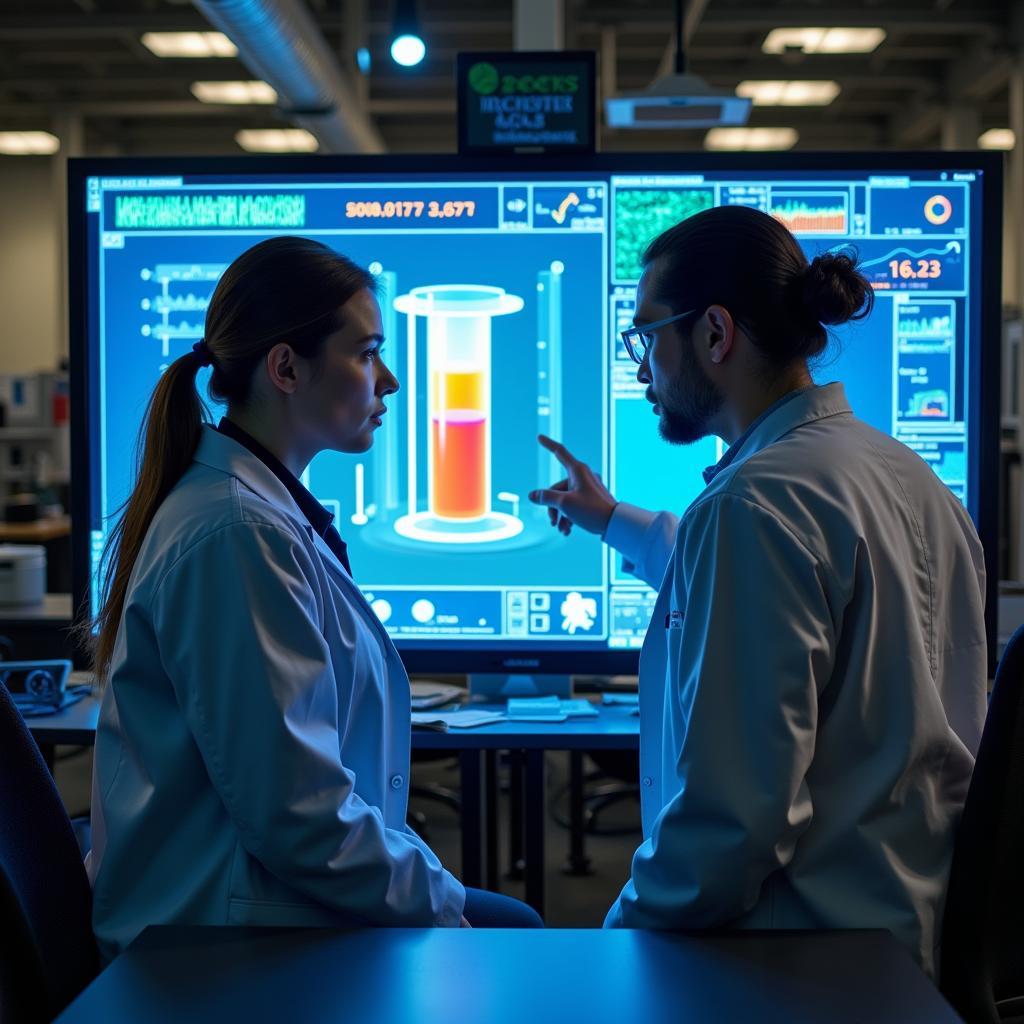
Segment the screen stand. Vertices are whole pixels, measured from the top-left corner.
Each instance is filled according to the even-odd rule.
[[[511,697],[532,697],[553,695],[562,698],[569,698],[572,693],[572,679],[571,675],[470,674],[468,678],[470,697],[483,698],[489,702],[498,702]]]

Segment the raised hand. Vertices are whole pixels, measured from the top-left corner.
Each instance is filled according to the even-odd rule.
[[[534,504],[547,506],[550,523],[568,537],[574,524],[591,533],[603,535],[617,503],[600,478],[589,466],[575,458],[564,445],[545,435],[539,435],[538,440],[542,447],[551,452],[566,471],[567,476],[547,489],[530,491],[528,498]]]

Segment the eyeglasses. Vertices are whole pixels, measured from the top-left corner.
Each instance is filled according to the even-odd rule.
[[[632,360],[638,364],[642,363],[645,354],[654,341],[654,332],[659,329],[692,314],[698,310],[692,309],[665,319],[619,332],[627,352]]]

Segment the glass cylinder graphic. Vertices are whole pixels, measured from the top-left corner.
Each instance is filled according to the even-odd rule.
[[[521,522],[491,509],[491,392],[492,318],[521,311],[524,299],[506,293],[503,288],[480,285],[434,285],[417,288],[395,299],[395,308],[409,316],[410,356],[415,359],[415,317],[426,318],[427,387],[426,438],[428,495],[426,513],[416,507],[414,496],[410,498],[409,514],[396,523],[397,532],[417,539],[448,543],[471,543],[511,536],[521,529]],[[410,461],[415,458],[415,410],[410,410]]]
[[[429,390],[428,417],[430,425],[429,488],[428,508],[437,515],[454,519],[480,519],[489,509],[490,479],[490,439],[491,337],[489,317],[433,318],[428,319],[428,368]]]

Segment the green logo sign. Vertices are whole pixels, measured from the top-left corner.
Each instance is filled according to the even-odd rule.
[[[494,93],[498,87],[499,81],[499,72],[493,65],[487,62],[478,62],[470,68],[468,76],[469,83],[475,92],[481,95],[489,95]]]

